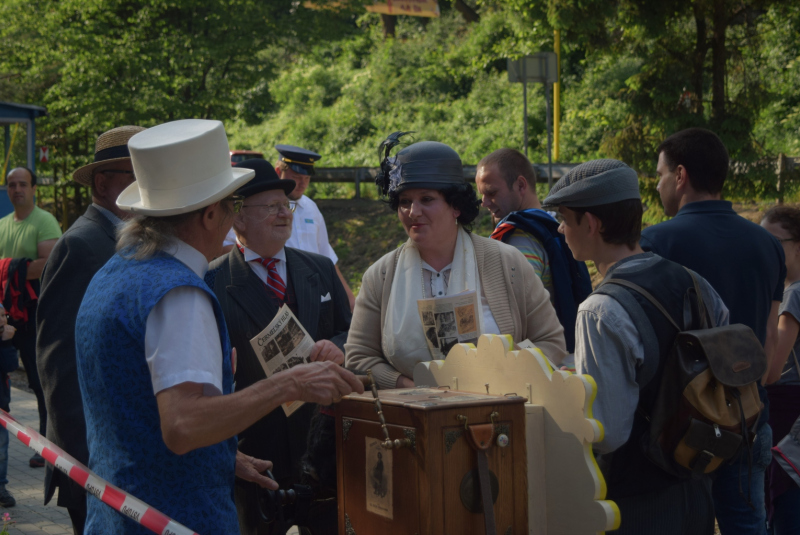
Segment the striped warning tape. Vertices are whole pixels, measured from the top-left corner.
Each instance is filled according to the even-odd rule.
[[[0,424],[24,444],[38,453],[54,466],[80,485],[89,493],[122,514],[130,518],[155,533],[163,535],[199,535],[191,530],[176,522],[154,508],[104,480],[34,430],[18,422],[6,412],[0,409]]]

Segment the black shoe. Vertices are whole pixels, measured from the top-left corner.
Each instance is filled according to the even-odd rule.
[[[45,465],[45,460],[42,456],[37,453],[32,457],[30,458],[29,462],[29,466],[33,468],[37,468],[44,467]]]
[[[15,499],[7,489],[3,486],[4,487],[0,487],[0,506],[6,508],[13,507],[16,503]]]

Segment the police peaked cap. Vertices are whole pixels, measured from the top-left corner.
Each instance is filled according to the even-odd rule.
[[[294,171],[303,175],[315,175],[314,164],[321,159],[321,155],[317,153],[300,147],[289,145],[281,145],[274,146],[280,155],[280,160],[284,162]]]

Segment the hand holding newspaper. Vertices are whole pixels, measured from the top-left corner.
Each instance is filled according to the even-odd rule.
[[[250,342],[267,377],[298,365],[310,362],[308,357],[314,345],[314,341],[294,315],[288,306],[284,304],[270,323],[257,335]],[[303,401],[294,401],[282,404],[283,409],[287,417],[303,405]]]
[[[481,334],[479,322],[477,293],[473,290],[464,292],[451,296],[422,299],[417,300],[418,308],[429,350],[433,358],[439,360],[444,359],[451,348],[458,343],[477,343],[477,338]]]

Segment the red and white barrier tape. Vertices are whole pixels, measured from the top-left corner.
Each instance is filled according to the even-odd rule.
[[[163,535],[199,535],[173,520],[149,505],[102,479],[61,449],[32,429],[18,422],[6,412],[0,409],[0,424],[24,444],[38,453],[59,470],[63,472],[80,485],[89,493],[122,514],[130,518],[155,533]]]

